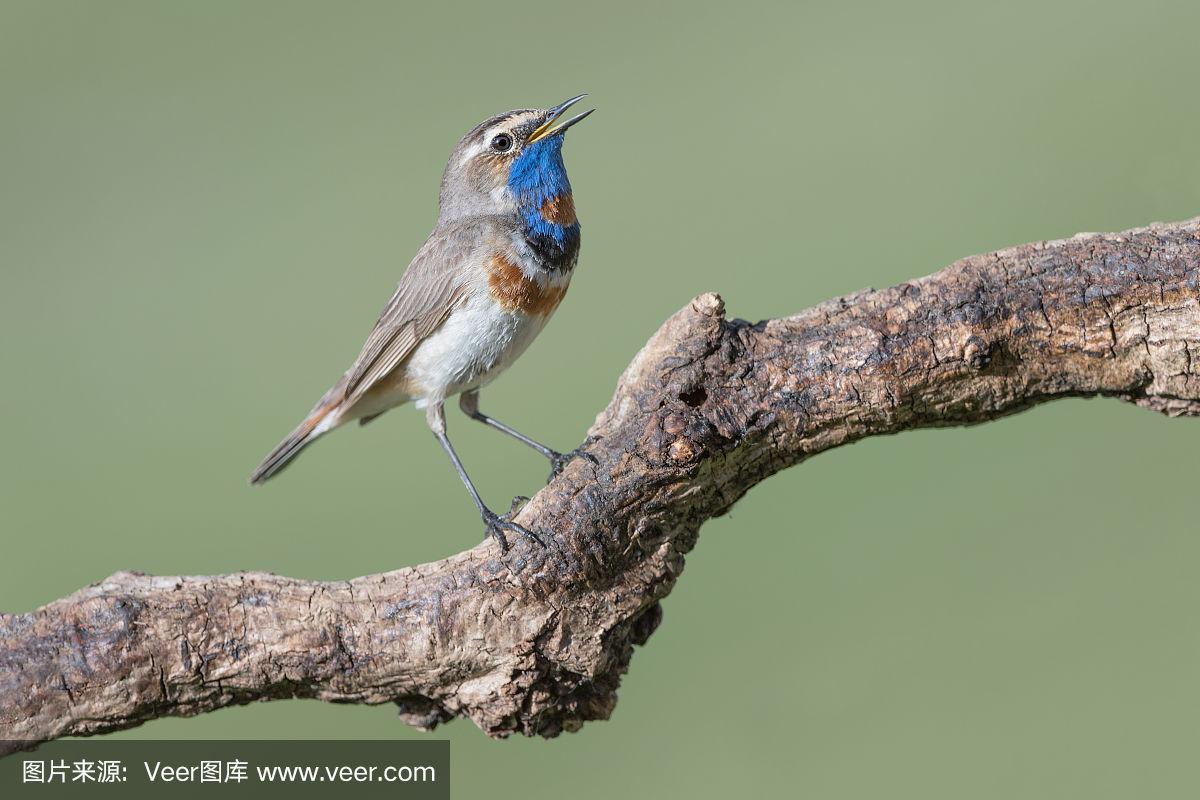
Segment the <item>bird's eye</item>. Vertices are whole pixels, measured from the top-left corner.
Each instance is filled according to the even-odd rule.
[[[500,133],[493,137],[491,141],[491,148],[496,152],[503,153],[509,151],[513,146],[513,139],[508,133]]]

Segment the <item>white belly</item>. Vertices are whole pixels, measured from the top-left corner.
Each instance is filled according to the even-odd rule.
[[[546,317],[533,316],[520,311],[506,311],[484,292],[478,292],[452,313],[439,329],[422,342],[408,359],[406,372],[411,390],[419,390],[418,407],[485,385],[511,364],[528,346],[545,325]]]

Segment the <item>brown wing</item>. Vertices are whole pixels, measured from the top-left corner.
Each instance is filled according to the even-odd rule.
[[[350,406],[403,361],[423,339],[437,329],[466,296],[463,278],[479,255],[490,229],[486,219],[442,225],[434,231],[405,271],[395,292],[385,307],[354,364],[320,400],[303,422],[272,451],[252,475],[251,483],[260,483],[270,478],[288,465],[305,447],[322,434],[321,423],[337,408]]]
[[[429,238],[405,271],[395,292],[386,305],[354,364],[337,387],[341,402],[352,404],[401,363],[422,340],[438,328],[454,308],[465,299],[466,289],[462,281],[464,270],[484,240],[485,227],[477,221],[439,226]]]

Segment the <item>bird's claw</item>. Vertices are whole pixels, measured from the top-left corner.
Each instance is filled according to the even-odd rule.
[[[517,534],[543,548],[549,547],[543,538],[536,533],[512,521],[511,517],[520,500],[527,500],[528,498],[516,497],[509,512],[505,514],[498,514],[485,510],[482,515],[485,528],[485,535],[490,536],[495,539],[500,547],[502,553],[507,553],[509,546],[503,532],[506,530]]]
[[[502,515],[507,519],[511,519],[524,504],[529,502],[530,498],[526,496],[518,495],[513,497],[510,508],[506,515]]]
[[[502,514],[496,514],[485,509],[483,513],[483,519],[485,526],[485,535],[494,538],[498,544],[502,554],[507,554],[509,546],[503,532],[507,530],[519,535],[545,550],[553,551],[556,558],[565,568],[571,563],[561,545],[552,535],[540,534],[512,521],[512,517],[518,508],[531,499],[524,496],[515,496],[511,504],[509,512]]]
[[[599,466],[598,458],[587,452],[582,446],[565,453],[560,453],[552,450],[549,458],[551,465],[551,470],[547,480],[548,483],[558,476],[573,459],[577,457],[581,457],[589,461],[595,466]]]

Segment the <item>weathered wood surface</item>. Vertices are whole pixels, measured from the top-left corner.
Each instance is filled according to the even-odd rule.
[[[625,370],[612,401],[588,432],[589,460],[577,459],[522,510],[517,521],[554,534],[559,550],[538,550],[521,541],[504,557],[491,541],[442,561],[343,582],[311,582],[258,573],[203,577],[156,577],[123,572],[33,612],[0,617],[0,738],[36,741],[115,730],[167,715],[192,715],[254,700],[299,697],[358,703],[397,703],[404,721],[427,728],[457,715],[466,715],[490,735],[554,735],[611,714],[621,674],[660,621],[659,602],[673,587],[704,520],[723,513],[757,482],[816,453],[872,435],[989,421],[1062,396],[1107,395],[1174,416],[1200,413],[1200,219],[1114,234],[1089,234],[967,258],[934,275],[883,291],[862,291],[790,317],[753,324],[725,318],[720,297],[700,295],[667,321]]]

